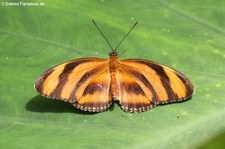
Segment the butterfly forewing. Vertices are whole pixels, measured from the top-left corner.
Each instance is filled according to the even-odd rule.
[[[94,58],[82,58],[84,59],[79,59],[67,62],[54,67],[50,69],[45,72],[39,77],[35,83],[35,89],[44,96],[63,100],[70,102],[76,102],[82,95],[85,89],[92,80],[94,78],[105,71],[107,68],[107,64],[108,60],[106,59]]]
[[[161,64],[146,60],[136,59],[126,59],[128,60],[123,60],[119,61],[120,64],[127,72],[131,74],[133,78],[139,85],[142,89],[149,100],[155,104],[161,104],[170,102],[174,102],[181,101],[186,99],[192,95],[194,91],[194,88],[192,84],[189,80],[189,79],[179,72],[175,70]]]

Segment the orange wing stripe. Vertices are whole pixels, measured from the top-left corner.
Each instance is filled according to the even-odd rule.
[[[184,77],[184,75],[181,75],[180,71],[179,73],[177,72],[175,72],[176,76],[182,81],[186,88],[186,98],[190,97],[193,93],[194,91],[194,87],[190,80],[189,79]]]
[[[37,81],[36,81],[34,86],[36,90],[40,93],[44,92],[43,91],[43,85],[42,84],[47,78],[54,70],[54,68],[53,70],[52,68],[48,70],[37,79]]]
[[[64,69],[58,77],[59,79],[59,81],[56,87],[52,91],[50,95],[53,98],[59,98],[61,97],[61,93],[64,86],[68,80],[68,77],[69,75],[72,71],[74,69],[80,64],[90,61],[88,60],[83,59],[83,60],[72,62],[65,65]]]
[[[54,68],[52,73],[44,80],[43,81],[41,85],[42,87],[42,91],[44,95],[49,96],[50,96],[50,95],[54,90],[57,86],[59,82],[59,80],[58,75],[59,77],[60,73],[61,75],[64,69],[67,64],[68,63],[64,63],[64,64],[58,66]]]

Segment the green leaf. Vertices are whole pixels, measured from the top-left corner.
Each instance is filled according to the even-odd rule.
[[[221,0],[215,1],[211,0],[205,1],[174,1],[170,0],[152,1],[131,1],[127,0],[119,1],[95,0],[91,1],[83,0],[72,1],[46,0],[44,6],[11,6],[19,3],[15,1],[9,6],[9,2],[1,2],[0,11],[0,97],[0,148],[99,148],[103,149],[108,148],[196,148],[214,138],[219,133],[224,132],[225,126],[225,96],[224,92],[225,76],[225,10],[225,2]],[[109,47],[90,20],[95,20],[114,48],[136,20],[140,22],[118,49],[119,53],[123,53],[119,58],[141,58],[156,61],[172,67],[186,74],[195,85],[196,91],[191,100],[182,103],[159,106],[147,112],[135,114],[123,112],[116,103],[106,112],[95,114],[83,112],[76,109],[68,103],[42,97],[33,89],[33,85],[38,76],[47,69],[57,64],[73,59],[90,56],[95,57],[108,57]],[[28,0],[25,2],[39,3],[43,1],[33,1]]]

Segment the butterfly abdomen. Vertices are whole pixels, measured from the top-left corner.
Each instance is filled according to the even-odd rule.
[[[118,75],[116,73],[118,72],[112,71],[111,73],[110,71],[111,79],[110,90],[112,98],[114,99],[112,100],[120,100],[118,99],[119,97],[119,93],[120,87],[119,89],[120,85],[116,77]]]
[[[114,100],[120,100],[118,99],[119,95],[119,91],[120,89],[119,87],[120,85],[117,78],[116,77],[119,70],[119,64],[116,56],[111,56],[113,57],[110,57],[108,64],[110,74],[111,78],[110,88],[111,96],[113,97],[110,97]]]

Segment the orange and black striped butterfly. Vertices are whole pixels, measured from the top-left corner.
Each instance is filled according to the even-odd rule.
[[[68,102],[75,106],[77,108],[85,111],[96,112],[101,112],[106,110],[109,108],[113,101],[118,101],[124,111],[135,112],[142,112],[153,108],[158,105],[168,103],[183,101],[191,97],[194,91],[194,86],[188,78],[181,73],[167,66],[152,61],[141,59],[131,59],[119,60],[117,51],[116,50],[120,44],[135,26],[137,22],[134,25],[121,41],[114,51],[112,47],[94,21],[92,20],[100,32],[108,43],[112,50],[109,54],[110,58],[109,59],[95,58],[82,58],[73,60],[56,66],[44,72],[36,81],[34,86],[37,91],[42,95],[49,98],[58,99]]]

